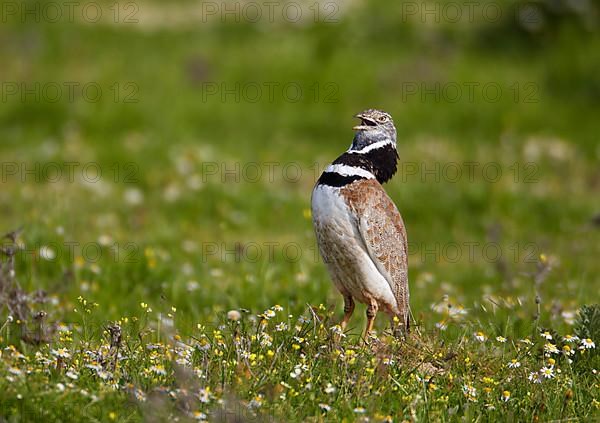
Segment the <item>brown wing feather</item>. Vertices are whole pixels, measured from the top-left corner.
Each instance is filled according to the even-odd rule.
[[[359,220],[359,230],[371,258],[379,270],[388,282],[396,299],[403,323],[408,326],[409,304],[407,234],[400,213],[379,182],[375,180],[363,180],[354,183],[342,189],[342,193],[355,213]]]

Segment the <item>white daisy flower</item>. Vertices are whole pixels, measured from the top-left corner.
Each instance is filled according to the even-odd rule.
[[[344,334],[342,329],[340,325],[335,325],[331,327],[330,326],[330,331],[335,335],[337,335],[341,337],[346,337],[346,335]]]
[[[261,394],[259,394],[253,398],[248,405],[249,408],[253,409],[260,408],[262,405],[263,399],[263,395]]]
[[[518,368],[522,365],[521,364],[517,359],[513,359],[508,363],[508,367],[511,368]]]
[[[462,386],[463,393],[468,400],[473,402],[477,402],[477,392],[476,388],[470,385],[466,384]]]
[[[86,364],[85,367],[95,371],[97,372],[102,370],[102,367],[97,364]]]
[[[22,374],[22,372],[19,368],[13,367],[9,367],[8,370],[8,372],[14,375],[18,376]]]
[[[332,394],[336,392],[336,387],[334,386],[330,383],[328,383],[324,390],[324,392],[328,394]]]
[[[112,375],[110,372],[102,370],[98,371],[97,372],[98,377],[99,377],[104,380],[112,379]]]
[[[552,367],[552,366],[548,367],[542,367],[540,370],[540,374],[544,377],[548,379],[554,378],[554,371]]]
[[[558,348],[554,344],[550,343],[546,343],[544,346],[544,351],[548,354],[558,354],[559,352]]]
[[[591,349],[595,348],[595,343],[589,338],[585,339],[584,338],[581,342],[581,346],[586,349]]]
[[[198,397],[200,401],[200,402],[205,403],[205,404],[210,402],[210,388],[203,388],[202,390],[201,388],[198,394]]]
[[[266,333],[263,332],[260,337],[261,338],[260,343],[261,346],[264,347],[270,347],[272,344],[272,337]]]
[[[154,374],[163,376],[167,374],[165,367],[162,365],[154,365],[149,368],[149,371],[153,372]]]
[[[196,420],[203,421],[207,419],[207,415],[206,414],[199,411],[195,411],[192,413],[192,417]]]
[[[481,342],[485,342],[487,338],[483,332],[476,332],[474,335],[474,336],[477,340]]]
[[[54,260],[56,257],[56,253],[53,249],[48,246],[42,246],[39,251],[39,256],[45,260],[50,261]]]
[[[537,372],[530,372],[529,377],[528,375],[528,380],[534,383],[541,383],[541,378],[539,373]]]
[[[71,355],[67,349],[65,348],[58,348],[60,349],[55,349],[51,350],[51,354],[57,357],[67,359],[71,357]]]
[[[290,372],[290,377],[295,379],[301,375],[302,371],[301,367],[298,365],[292,370],[294,371]]]
[[[562,349],[563,354],[567,355],[567,356],[575,354],[575,350],[568,345],[564,345]]]
[[[465,310],[463,306],[459,305],[460,306],[450,306],[448,310],[448,312],[449,316],[453,317],[457,317],[467,315],[468,313],[466,309]]]
[[[144,195],[142,191],[136,188],[129,188],[131,189],[127,189],[124,193],[124,198],[126,203],[130,205],[135,206],[140,205],[144,200]]]
[[[319,408],[324,411],[327,412],[331,410],[331,407],[327,404],[323,403],[319,403]]]

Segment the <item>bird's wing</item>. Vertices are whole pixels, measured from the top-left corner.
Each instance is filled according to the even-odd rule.
[[[358,229],[363,242],[371,259],[390,286],[396,300],[398,307],[404,318],[404,324],[408,325],[409,307],[408,262],[407,234],[400,213],[381,185],[375,179],[366,181],[361,181],[359,189],[352,190],[350,201],[358,219]]]

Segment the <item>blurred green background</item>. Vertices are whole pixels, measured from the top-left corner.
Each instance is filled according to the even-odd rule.
[[[534,311],[532,276],[542,253],[553,269],[539,288],[547,318],[562,320],[583,303],[598,301],[599,247],[600,179],[599,105],[600,87],[599,2],[477,2],[473,3],[362,1],[260,4],[181,1],[74,5],[72,19],[62,3],[5,2],[0,29],[0,76],[2,83],[0,130],[2,232],[22,226],[26,253],[19,255],[17,278],[27,290],[45,288],[68,313],[79,294],[98,302],[106,319],[119,318],[144,301],[159,310],[177,306],[182,327],[211,319],[215,312],[240,307],[258,311],[277,303],[297,312],[310,303],[342,304],[316,254],[309,212],[311,190],[320,170],[350,145],[354,113],[373,106],[391,112],[397,125],[400,173],[385,187],[402,212],[411,242],[410,271],[413,311],[417,317],[446,296],[477,314],[483,298],[494,294],[525,305],[514,317],[527,320]],[[436,320],[425,319],[420,323],[431,329]],[[473,179],[468,176],[468,163],[474,163]],[[481,170],[492,165],[489,176]]]

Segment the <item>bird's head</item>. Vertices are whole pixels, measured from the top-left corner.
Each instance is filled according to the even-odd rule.
[[[396,130],[391,115],[383,111],[375,109],[369,109],[355,115],[356,118],[360,119],[360,124],[353,127],[353,130],[357,131],[354,140],[355,147],[363,147],[366,145],[379,141],[390,140],[395,144],[396,140]]]

